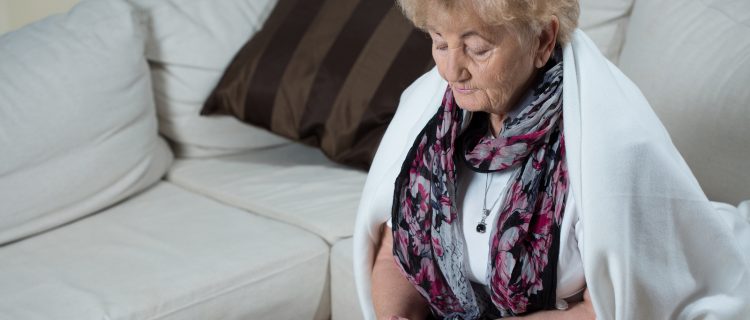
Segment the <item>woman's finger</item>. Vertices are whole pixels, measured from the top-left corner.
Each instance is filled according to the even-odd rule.
[[[585,301],[589,301],[589,303],[591,299],[590,296],[588,289],[587,287],[584,291],[583,300]]]

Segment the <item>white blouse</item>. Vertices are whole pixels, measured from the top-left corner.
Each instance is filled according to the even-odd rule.
[[[488,286],[487,277],[490,241],[490,236],[495,227],[502,200],[497,198],[504,194],[512,170],[490,173],[478,173],[468,168],[460,161],[457,206],[459,210],[459,222],[462,226],[465,246],[464,265],[470,280]],[[557,299],[566,299],[576,295],[584,289],[585,284],[582,261],[580,253],[582,249],[582,224],[578,213],[575,207],[573,197],[569,189],[563,220],[561,224],[560,245],[557,273]],[[485,188],[488,178],[489,186],[486,202],[490,213],[486,220],[487,229],[485,233],[480,233],[476,231],[477,224],[481,221]]]

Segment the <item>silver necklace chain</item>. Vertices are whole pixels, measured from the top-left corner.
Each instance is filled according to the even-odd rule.
[[[489,190],[491,183],[491,178],[490,173],[486,173],[485,185],[482,214],[481,220],[476,227],[476,231],[480,233],[485,233],[487,228],[486,220],[490,214],[492,209],[496,206],[498,202],[502,195],[502,193],[496,198],[491,207],[487,208],[486,201]]]
[[[480,233],[485,233],[487,228],[486,220],[497,203],[502,196],[502,192],[495,200],[490,208],[487,208],[486,201],[489,190],[491,183],[491,177],[489,172],[487,172],[485,178],[485,186],[483,202],[482,216],[480,221],[476,227],[476,231]],[[492,131],[492,127],[491,123],[488,127],[487,135],[493,138],[492,139],[496,138]]]

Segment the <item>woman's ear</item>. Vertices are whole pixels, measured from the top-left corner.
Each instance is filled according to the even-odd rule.
[[[538,38],[538,43],[539,45],[535,57],[534,64],[536,68],[542,68],[547,62],[552,54],[556,45],[559,28],[559,20],[555,15],[550,20],[542,30]]]

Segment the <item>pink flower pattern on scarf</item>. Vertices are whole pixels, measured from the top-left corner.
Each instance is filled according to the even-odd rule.
[[[392,216],[394,243],[393,253],[397,263],[404,275],[428,301],[435,316],[442,318],[478,319],[488,317],[511,316],[554,307],[556,287],[556,271],[559,246],[559,231],[568,191],[568,179],[562,123],[562,62],[559,49],[537,82],[530,104],[521,107],[519,112],[505,120],[500,138],[487,138],[488,116],[484,113],[475,113],[465,132],[459,133],[464,113],[456,106],[451,89],[447,88],[441,107],[419,135],[408,154],[396,181]],[[456,218],[458,213],[455,203],[457,174],[455,161],[463,161],[473,170],[480,172],[514,170],[497,221],[490,237],[489,296],[470,282],[463,268],[463,241]]]

